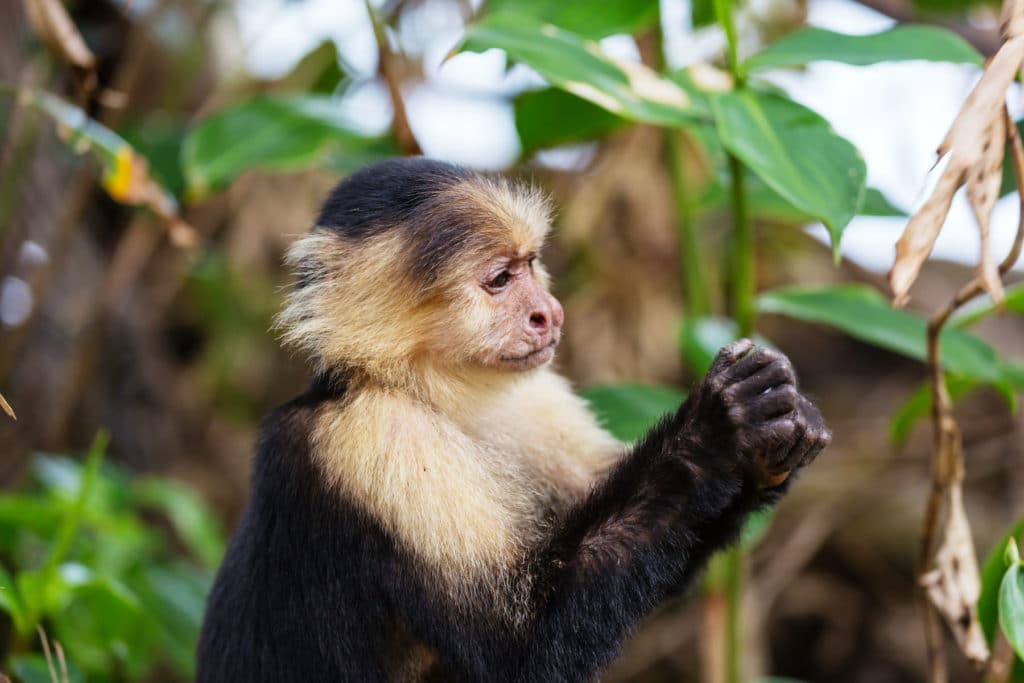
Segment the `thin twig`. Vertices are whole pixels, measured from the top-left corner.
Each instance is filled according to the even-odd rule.
[[[61,683],[69,683],[69,675],[66,658],[61,643],[58,641],[54,641],[54,647],[59,665],[61,674]]]
[[[932,391],[932,408],[934,447],[932,462],[932,481],[923,522],[917,574],[922,577],[927,573],[935,552],[940,513],[947,507],[944,503],[952,490],[958,488],[963,477],[964,465],[962,436],[960,428],[953,415],[953,406],[946,384],[940,356],[940,337],[945,324],[957,310],[984,291],[980,277],[976,276],[959,290],[951,301],[930,318],[927,330],[927,369]],[[1004,106],[1004,115],[1020,204],[1020,214],[1016,236],[1010,251],[998,267],[1000,277],[1006,274],[1019,258],[1024,240],[1024,149],[1015,124]],[[942,641],[942,631],[937,610],[925,594],[924,599],[926,641],[931,682],[936,683],[947,680],[946,665]]]
[[[59,680],[57,677],[56,670],[48,639],[44,630],[41,625],[37,624],[36,629],[39,635],[42,645],[51,680],[55,683]]]
[[[423,153],[411,129],[400,88],[400,82],[395,55],[391,50],[384,22],[377,16],[369,0],[365,0],[365,6],[371,22],[378,47],[378,70],[388,89],[393,111],[392,130],[400,152],[404,155],[416,155]]]

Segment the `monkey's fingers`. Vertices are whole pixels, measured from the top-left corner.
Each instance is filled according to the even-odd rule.
[[[731,343],[721,348],[715,358],[707,374],[708,377],[713,377],[723,372],[729,367],[734,365],[754,348],[754,342],[748,339],[743,338]]]
[[[741,399],[733,399],[727,390],[726,399],[730,416],[736,424],[751,424],[755,425],[788,415],[796,409],[798,398],[797,391],[792,384],[786,383],[760,390],[751,398],[745,400]]]
[[[725,372],[726,384],[736,384],[758,376],[763,371],[768,371],[761,377],[767,381],[776,383],[788,382],[796,386],[796,377],[789,359],[782,353],[773,349],[763,347],[754,349]],[[758,383],[753,381],[749,386],[752,391]],[[767,383],[761,390],[768,388],[773,384]]]

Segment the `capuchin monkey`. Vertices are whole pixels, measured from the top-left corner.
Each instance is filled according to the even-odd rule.
[[[798,392],[793,368],[783,354],[742,340],[723,348],[687,400],[632,446],[619,443],[600,427],[566,380],[550,368],[565,318],[538,255],[550,223],[548,201],[537,191],[516,182],[421,158],[389,160],[354,173],[332,190],[311,233],[297,241],[287,257],[297,276],[278,321],[285,341],[308,356],[316,375],[305,394],[277,409],[263,424],[253,467],[251,498],[210,594],[198,650],[199,683],[296,683],[352,681],[592,681],[608,666],[638,622],[663,600],[685,589],[713,553],[734,541],[747,514],[778,501],[796,471],[810,463],[831,439],[820,412]]]

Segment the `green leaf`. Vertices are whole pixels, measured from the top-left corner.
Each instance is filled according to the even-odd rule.
[[[555,3],[548,0],[488,0],[486,4],[487,16],[507,16],[511,19],[525,19],[541,23],[549,23],[588,38],[600,38],[615,34],[627,33],[631,34],[658,24],[659,4],[656,0],[603,0],[598,8],[591,0],[561,0]]]
[[[504,50],[512,61],[525,63],[534,69],[553,86],[571,93],[623,118],[665,126],[681,126],[708,115],[688,93],[676,83],[641,64],[615,60],[602,52],[598,44],[552,25],[535,22],[520,16],[497,15],[488,17],[469,26],[462,42],[455,50],[479,52],[494,48]]]
[[[747,60],[744,67],[749,71],[771,68],[799,66],[813,61],[829,61],[861,66],[885,62],[923,60],[981,65],[984,59],[969,43],[950,31],[932,26],[902,25],[876,34],[860,35],[843,34],[816,27],[808,27],[794,32],[770,45]]]
[[[324,40],[315,48],[306,54],[289,73],[277,81],[275,90],[305,92],[326,95],[336,94],[342,86],[349,81],[349,76],[342,67],[341,59],[334,40]]]
[[[757,298],[756,304],[760,313],[775,313],[806,321],[828,325],[866,343],[922,361],[926,358],[926,320],[903,310],[894,309],[882,295],[869,286],[855,284],[823,287],[798,287],[781,289],[764,293]],[[963,377],[997,385],[1008,383],[1004,365],[991,347],[975,336],[954,328],[946,328],[941,337],[942,363],[946,370]]]
[[[908,217],[907,212],[893,205],[879,189],[871,187],[867,187],[865,191],[863,202],[857,215],[885,217]]]
[[[952,322],[956,326],[962,328],[968,328],[980,320],[989,316],[998,310],[990,296],[987,295],[972,302],[958,311]],[[1006,310],[1010,312],[1024,315],[1024,282],[1005,287],[1005,298],[1004,305]]]
[[[630,442],[642,437],[661,417],[677,409],[683,397],[682,393],[675,389],[635,384],[620,384],[595,386],[582,391],[581,396],[588,401],[592,410],[604,427],[620,440]]]
[[[1021,563],[1021,558],[1019,549],[1014,538],[1010,537],[1007,542],[1004,554],[1004,562],[1007,567]]]
[[[546,148],[600,138],[624,124],[625,120],[590,102],[565,91],[553,87],[539,90],[528,91],[517,97],[514,102],[515,122],[524,155]]]
[[[710,25],[715,22],[715,12],[713,0],[693,0],[690,4],[691,24],[694,29],[705,27]]]
[[[894,445],[899,446],[904,445],[909,437],[914,424],[930,415],[932,403],[930,386],[922,383],[911,395],[897,411],[890,421],[889,430],[889,436]],[[953,375],[947,375],[946,382],[951,399],[955,401],[979,387],[977,381]]]
[[[865,187],[866,169],[863,159],[852,144],[835,133],[827,121],[811,110],[781,96],[747,90],[717,94],[711,98],[713,112],[723,145],[759,176],[765,183],[795,207],[824,222],[831,236],[834,255],[838,258],[838,248],[843,230],[861,206]]]
[[[1006,565],[1004,561],[1004,553],[1010,538],[1019,539],[1024,538],[1024,518],[1013,525],[1009,532],[996,542],[986,557],[981,569],[981,590],[978,602],[978,612],[980,624],[989,644],[993,643],[998,621],[998,598],[1001,582],[1006,570]]]
[[[110,671],[115,660],[119,661],[136,677],[144,673],[152,659],[149,653],[152,644],[147,637],[147,617],[136,595],[123,584],[109,577],[97,576],[75,587],[72,598],[66,608],[53,615],[56,636],[63,644],[71,659],[88,671]]]
[[[683,320],[681,331],[681,346],[684,357],[692,373],[699,376],[704,375],[710,367],[719,348],[737,339],[738,330],[735,321],[723,317],[707,316],[694,318],[690,317]]]
[[[719,350],[724,346],[739,338],[737,323],[732,319],[715,316],[702,316],[683,319],[680,332],[680,345],[685,359],[692,373],[701,377],[707,372]],[[753,340],[760,346],[773,346],[765,338],[755,335]]]
[[[188,186],[187,195],[192,201],[227,185],[239,174],[249,169],[292,170],[314,167],[330,163],[335,156],[363,163],[390,155],[394,149],[384,138],[364,136],[340,109],[338,99],[324,95],[284,96],[255,98],[220,111],[200,121],[187,134],[182,151],[182,162]]]
[[[1024,566],[1018,562],[1010,566],[1006,571],[1001,583],[999,593],[999,623],[1008,640],[1019,658],[1024,659]]]
[[[54,683],[49,672],[49,667],[44,656],[39,654],[30,654],[28,655],[18,655],[11,658],[10,665],[10,672],[22,683]],[[83,683],[85,678],[82,672],[73,661],[66,661],[68,678],[66,683]],[[60,677],[60,666],[55,660],[54,665]],[[62,679],[59,683],[65,683]]]
[[[144,477],[132,483],[132,495],[137,505],[156,507],[167,516],[179,537],[189,549],[206,567],[215,568],[219,565],[224,551],[224,540],[217,517],[194,492],[183,486],[168,480],[151,477]]]
[[[9,614],[14,624],[15,628],[19,633],[24,632],[28,629],[29,625],[25,624],[25,613],[16,583],[4,566],[0,564],[0,610]]]
[[[185,679],[193,680],[195,676],[195,650],[205,607],[206,598],[212,584],[212,573],[181,564],[165,567],[150,567],[144,568],[133,587],[140,598],[147,615],[156,627],[161,652]]]

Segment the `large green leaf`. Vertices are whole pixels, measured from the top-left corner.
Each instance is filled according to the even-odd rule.
[[[932,399],[931,385],[925,383],[920,385],[900,407],[890,420],[889,429],[889,436],[894,445],[901,446],[905,444],[911,433],[912,428],[918,421],[931,415]],[[951,399],[955,401],[978,387],[978,383],[973,380],[952,375],[947,375],[946,383]]]
[[[777,313],[801,320],[828,325],[864,342],[919,360],[926,359],[926,320],[903,310],[895,310],[880,293],[866,285],[854,284],[813,288],[795,287],[766,292],[757,298],[757,309],[763,313]],[[950,372],[996,385],[1005,385],[1008,381],[1003,363],[991,347],[975,336],[954,328],[945,328],[941,338],[942,365]]]
[[[389,155],[394,150],[384,138],[364,136],[341,110],[337,98],[321,95],[259,97],[220,111],[200,121],[187,133],[182,152],[182,162],[188,186],[187,196],[194,200],[225,186],[241,173],[249,169],[292,170],[314,167],[330,163],[332,157],[339,156],[365,162]]]
[[[570,93],[556,88],[545,88],[540,90],[528,91],[515,98],[514,106],[516,127],[524,154],[529,154],[539,149],[590,140],[602,137],[625,123],[624,119],[588,101]]]
[[[549,23],[545,24],[522,16],[494,15],[469,26],[458,50],[479,52],[494,48],[504,50],[512,61],[525,63],[534,69],[552,85],[572,93],[624,118],[665,126],[685,125],[698,118],[707,118],[708,114],[680,85],[641,64],[616,60],[603,53],[597,44]]]
[[[212,583],[212,574],[181,564],[167,567],[146,567],[139,575],[133,587],[156,630],[161,654],[171,662],[184,679],[193,680],[195,675],[195,650],[208,592]]]
[[[779,95],[747,90],[716,94],[711,100],[717,126],[723,145],[759,176],[765,183],[796,208],[824,222],[830,232],[834,254],[838,257],[838,247],[843,230],[861,206],[865,189],[866,167],[863,158],[850,142],[836,134],[826,120],[811,110]]]
[[[657,24],[660,3],[656,0],[603,0],[598,7],[590,0],[561,0],[553,2],[549,0],[487,0],[485,8],[488,15],[521,18],[543,23],[549,23],[588,38],[601,38],[612,34],[633,33]]]
[[[779,67],[799,66],[814,61],[830,61],[856,65],[869,65],[881,62],[919,60],[975,64],[980,66],[984,59],[969,43],[950,31],[932,26],[904,25],[875,34],[861,35],[842,34],[816,27],[808,27],[797,31],[777,41],[751,57],[743,65],[747,71]]]
[[[675,389],[635,384],[593,386],[581,392],[602,425],[621,441],[633,441],[644,435],[662,416],[677,409],[683,397],[682,393]]]
[[[140,505],[154,507],[162,511],[169,519],[179,537],[194,555],[208,568],[216,568],[220,563],[224,550],[224,540],[217,518],[200,497],[186,487],[171,481],[154,477],[144,477],[132,483],[132,492],[135,502]]]
[[[999,623],[1008,640],[1019,658],[1024,659],[1024,566],[1021,562],[1015,543],[1012,539],[1008,542],[1008,547],[1006,555],[1010,565],[1006,571],[1002,579],[999,592]]]
[[[71,659],[86,669],[96,671],[111,670],[117,661],[134,677],[139,677],[151,664],[151,641],[149,637],[148,617],[134,593],[114,578],[98,576],[77,587],[67,607],[53,616],[55,635],[63,644]]]

